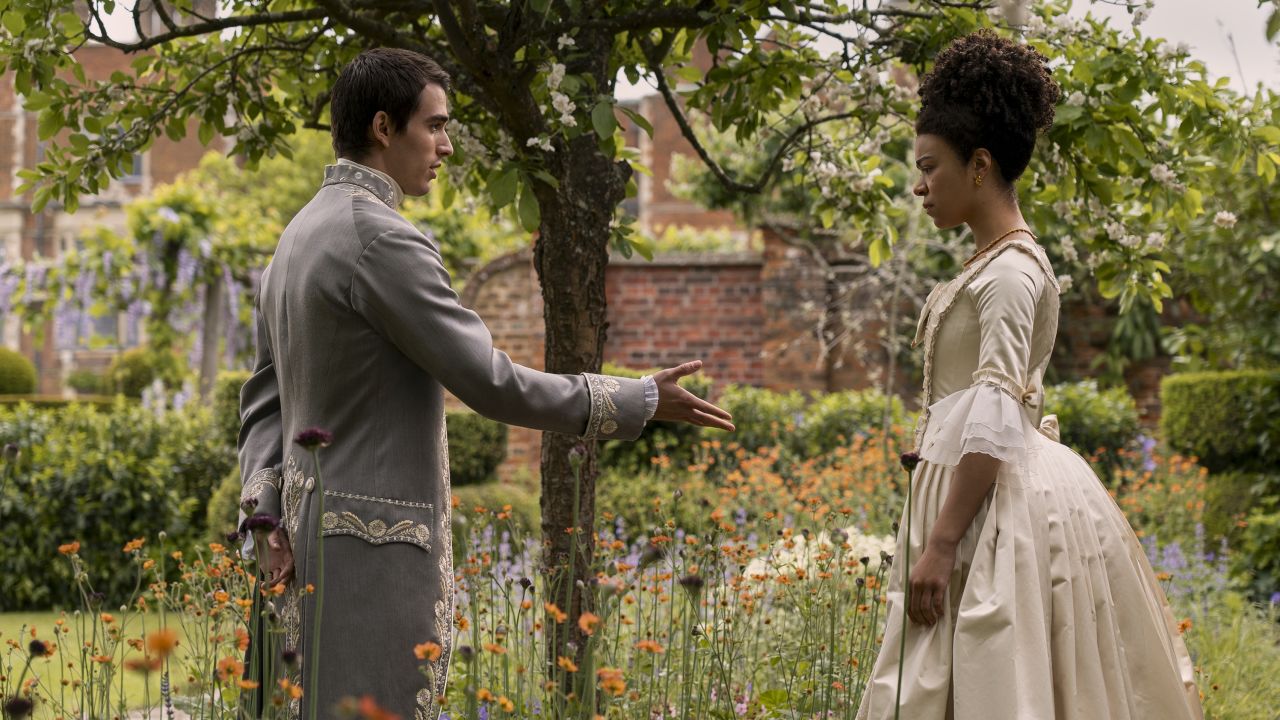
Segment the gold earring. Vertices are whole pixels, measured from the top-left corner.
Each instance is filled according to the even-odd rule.
[[[975,176],[974,182],[975,188],[981,188],[983,183],[983,176],[979,174]]]

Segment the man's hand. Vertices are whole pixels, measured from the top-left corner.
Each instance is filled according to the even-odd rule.
[[[929,542],[919,560],[910,570],[910,596],[907,611],[909,618],[916,623],[931,626],[939,620],[944,610],[944,599],[955,566],[956,550],[955,545],[943,542]]]
[[[653,420],[678,421],[700,426],[717,428],[728,431],[736,430],[730,414],[714,405],[699,398],[678,385],[679,379],[697,372],[702,366],[702,361],[693,361],[657,372],[652,376],[659,390],[658,404]]]
[[[267,587],[287,584],[294,578],[294,559],[286,531],[283,527],[277,527],[268,533],[255,533],[256,552],[263,570]]]

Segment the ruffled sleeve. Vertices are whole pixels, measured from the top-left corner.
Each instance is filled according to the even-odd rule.
[[[1005,462],[1019,463],[1025,459],[1027,444],[1036,431],[1035,416],[1042,393],[1028,379],[1032,337],[1037,301],[1043,289],[1043,278],[1033,260],[1018,251],[1006,251],[988,265],[965,289],[977,310],[979,318],[979,365],[970,387],[947,396],[930,406],[928,426],[921,447],[922,458],[937,465],[955,466],[965,454],[982,453]]]

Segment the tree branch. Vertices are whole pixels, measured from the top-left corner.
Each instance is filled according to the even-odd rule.
[[[91,22],[86,22],[85,30],[87,38],[126,53],[139,52],[180,38],[201,36],[228,29],[260,26],[321,19],[327,15],[325,9],[317,9],[280,12],[270,12],[246,16],[230,16],[179,27],[172,31],[149,37],[139,32],[140,39],[135,42],[123,42],[110,38],[97,11],[91,12],[93,19],[98,23],[99,31],[96,35],[93,31]]]
[[[677,98],[669,87],[658,56],[649,54],[654,48],[643,40],[641,45],[646,46],[646,58],[650,71],[654,74],[658,89],[683,135],[706,166],[724,187],[735,192],[746,194],[758,194],[764,190],[781,164],[782,159],[803,134],[827,122],[852,118],[857,114],[852,111],[825,116],[806,121],[791,130],[769,160],[762,175],[753,182],[743,182],[732,177],[712,157],[698,138]]]

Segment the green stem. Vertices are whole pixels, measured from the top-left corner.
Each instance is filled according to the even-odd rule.
[[[315,615],[312,638],[312,651],[307,659],[309,663],[310,675],[305,691],[309,699],[308,706],[308,715],[313,720],[318,719],[318,701],[321,625],[322,619],[324,587],[323,519],[324,509],[324,484],[317,450],[312,449],[312,454],[316,467],[316,492],[317,502],[316,523],[316,568]]]

